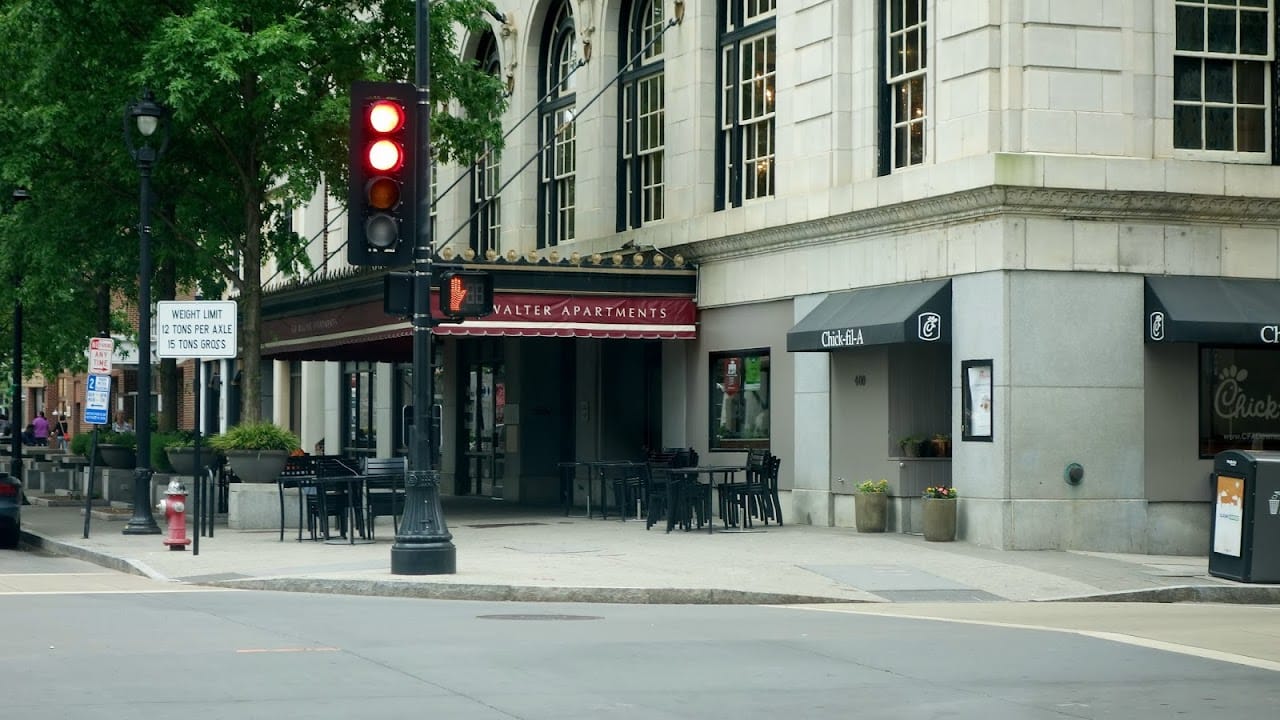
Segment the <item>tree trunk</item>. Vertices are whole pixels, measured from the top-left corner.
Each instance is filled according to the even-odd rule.
[[[261,205],[256,195],[252,194],[245,205],[246,233],[243,263],[243,284],[241,288],[241,345],[240,350],[242,359],[241,402],[241,423],[251,423],[261,421],[261,364],[260,329],[262,288],[261,271],[263,257],[261,239],[262,222]]]

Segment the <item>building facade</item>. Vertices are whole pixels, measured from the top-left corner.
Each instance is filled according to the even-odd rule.
[[[852,526],[854,486],[863,479],[890,479],[893,530],[915,531],[922,487],[953,483],[961,493],[959,537],[997,548],[1203,554],[1212,517],[1211,458],[1222,448],[1280,448],[1280,282],[1280,201],[1275,6],[1270,0],[1132,0],[1101,2],[910,0],[776,2],[772,0],[523,0],[505,3],[487,33],[463,39],[462,52],[505,78],[511,93],[506,147],[468,167],[438,167],[434,227],[442,258],[488,265],[525,295],[696,299],[696,327],[597,332],[577,325],[555,334],[539,319],[504,317],[485,330],[464,324],[438,342],[446,488],[530,502],[551,501],[558,461],[636,455],[657,447],[691,447],[719,464],[760,446],[781,457],[784,515],[793,522]],[[404,321],[385,317],[344,322],[337,309],[381,299],[341,262],[346,219],[326,190],[295,216],[295,228],[314,240],[315,278],[271,287],[266,321],[295,325],[265,336],[272,415],[300,430],[306,443],[339,436],[350,451],[395,454],[405,384]],[[325,318],[299,310],[327,291],[336,310]],[[669,284],[683,273],[696,277],[696,289]],[[324,345],[293,352],[310,332]],[[625,270],[629,277],[608,287],[595,284]]]

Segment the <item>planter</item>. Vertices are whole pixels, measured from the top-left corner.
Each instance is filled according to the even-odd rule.
[[[165,453],[176,474],[195,477],[196,472],[194,447],[181,447],[179,448],[166,448]],[[207,467],[213,463],[218,451],[202,445],[201,450],[201,464]]]
[[[111,444],[98,444],[97,448],[102,464],[108,467],[120,469],[132,469],[136,467],[136,456],[135,449],[127,446]]]
[[[954,541],[956,536],[957,510],[957,498],[933,498],[925,497],[923,501],[923,532],[925,540],[939,542]]]
[[[283,450],[226,450],[225,454],[232,470],[242,482],[251,483],[274,483],[285,466],[290,452]]]
[[[935,457],[951,457],[951,441],[949,440],[934,439],[930,441],[933,447]]]
[[[873,493],[859,493],[854,496],[855,502],[855,524],[857,532],[868,533],[884,533],[887,525],[887,493],[875,492]]]

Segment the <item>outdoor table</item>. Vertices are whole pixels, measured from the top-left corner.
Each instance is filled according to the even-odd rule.
[[[586,462],[591,468],[591,475],[597,479],[599,484],[599,503],[601,519],[607,519],[607,483],[606,472],[611,469],[627,469],[644,467],[646,463],[640,461],[624,460],[597,460]],[[619,513],[625,522],[625,509],[621,507],[621,502],[619,502]],[[588,506],[588,517],[592,516]]]
[[[669,472],[674,476],[683,476],[691,482],[697,483],[697,476],[705,474],[708,478],[708,489],[711,495],[715,495],[716,479],[717,474],[721,479],[721,485],[730,484],[734,481],[737,472],[747,470],[745,465],[712,465],[706,466],[671,468]],[[667,528],[668,532],[674,527],[676,515],[674,505],[674,483],[669,483],[667,491],[668,497]],[[709,534],[714,532],[714,523],[711,514],[710,503],[708,503],[707,524]],[[729,520],[722,511],[721,519],[725,526],[726,532],[730,526]],[[736,526],[736,519],[732,525]]]

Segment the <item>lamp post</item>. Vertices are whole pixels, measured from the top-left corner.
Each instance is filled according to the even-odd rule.
[[[10,410],[11,457],[10,476],[19,483],[23,480],[21,431],[24,426],[21,421],[22,407],[22,360],[23,344],[22,329],[23,325],[21,300],[18,293],[22,282],[21,272],[17,268],[19,264],[15,262],[14,286],[15,294],[13,318],[12,400]],[[25,188],[16,188],[11,195],[14,207],[19,203],[30,199],[30,195]],[[15,252],[19,252],[19,246],[15,245]]]
[[[431,184],[430,127],[429,0],[417,0],[415,24],[416,36],[417,133],[414,152],[418,197],[414,198],[417,234],[413,257],[413,361],[414,435],[410,451],[404,510],[391,551],[391,573],[399,575],[456,574],[456,550],[445,520],[439,492],[439,474],[434,467],[437,438],[431,421],[434,392],[432,321],[430,305],[431,273],[431,226],[429,214]]]
[[[144,88],[142,98],[127,106],[124,118],[124,135],[127,148],[137,164],[140,176],[140,215],[139,228],[140,246],[138,312],[138,392],[135,407],[136,450],[137,462],[134,477],[132,500],[133,513],[122,534],[157,534],[161,532],[152,514],[150,491],[152,472],[150,465],[151,320],[150,291],[152,268],[150,248],[151,170],[167,146],[168,136],[167,110],[156,102],[151,90]],[[149,140],[161,129],[158,149]]]

